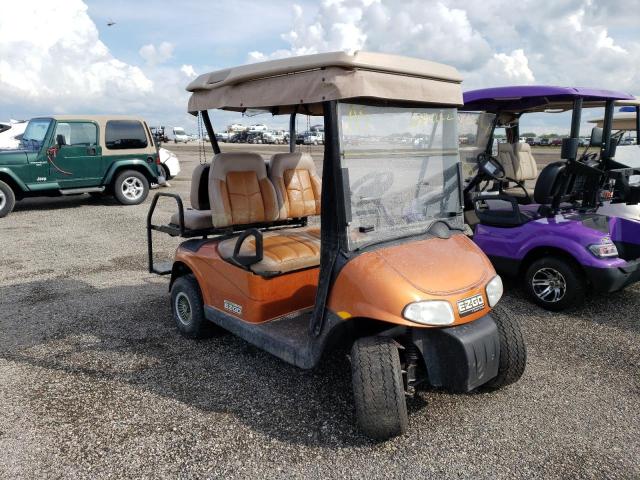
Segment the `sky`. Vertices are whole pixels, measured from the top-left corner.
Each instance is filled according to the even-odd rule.
[[[152,125],[182,126],[195,133],[196,120],[186,112],[188,95],[184,88],[196,75],[221,68],[275,58],[338,50],[363,50],[393,53],[423,58],[456,66],[464,77],[463,89],[520,84],[551,84],[608,88],[640,95],[640,0],[481,0],[336,0],[310,1],[258,0],[210,1],[38,0],[3,0],[0,21],[0,120],[58,113],[113,113],[143,115]],[[565,133],[569,122],[565,115],[536,115],[522,121],[524,131]],[[213,115],[214,127],[220,129],[232,120],[230,115]],[[267,124],[279,123],[269,118],[259,118]],[[255,119],[244,119],[244,123],[254,123]],[[592,112],[585,120],[600,113]]]

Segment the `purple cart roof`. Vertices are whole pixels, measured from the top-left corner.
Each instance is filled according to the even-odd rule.
[[[464,93],[464,110],[478,110],[496,113],[500,111],[516,112],[539,111],[549,108],[559,108],[570,109],[574,98],[582,97],[586,106],[596,106],[609,99],[618,100],[630,100],[636,98],[626,93],[608,90],[578,87],[538,86],[508,86],[468,91]]]

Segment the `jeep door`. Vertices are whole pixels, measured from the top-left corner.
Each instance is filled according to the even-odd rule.
[[[99,186],[104,175],[101,148],[98,141],[99,128],[96,123],[88,121],[58,121],[53,138],[58,147],[55,155],[50,163],[51,177],[57,179],[59,188],[63,189]]]

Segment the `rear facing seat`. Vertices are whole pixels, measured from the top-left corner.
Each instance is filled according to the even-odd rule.
[[[286,175],[283,180],[289,179],[288,184],[305,187],[299,190],[306,201],[298,202],[296,195],[292,192],[293,203],[279,205],[276,190],[268,177],[265,163],[258,154],[234,152],[217,154],[214,158],[209,177],[209,193],[213,222],[216,227],[265,222],[289,218],[288,212],[291,207],[303,209],[294,211],[303,213],[311,209],[305,173]],[[286,229],[263,232],[263,260],[250,266],[251,270],[257,274],[272,275],[319,265],[320,249],[319,241],[305,229]],[[219,242],[218,251],[222,258],[231,261],[237,241],[236,237]],[[241,255],[251,255],[255,253],[255,240],[249,237],[243,243],[239,251]],[[276,173],[280,171],[276,160]],[[319,207],[314,205],[314,211],[318,211]],[[271,168],[273,176],[274,170],[272,163]]]
[[[192,176],[190,196],[190,201],[192,208],[184,210],[184,225],[186,229],[193,230],[199,230],[213,228],[212,216],[209,199],[208,188],[208,180],[210,164],[200,164],[194,170]],[[171,218],[170,223],[175,225],[179,225],[179,214],[175,213]]]

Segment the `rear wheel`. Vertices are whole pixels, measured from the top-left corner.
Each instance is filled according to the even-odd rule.
[[[383,337],[366,337],[357,340],[354,344],[351,351],[352,379],[357,422],[360,429],[368,437],[379,440],[385,440],[401,434],[405,433],[408,427],[408,417],[400,359],[398,348],[392,339]]]
[[[492,311],[491,315],[498,328],[500,353],[498,372],[497,376],[485,384],[483,388],[490,390],[495,390],[514,383],[519,380],[525,370],[527,357],[526,344],[520,328],[519,322],[507,311],[501,307],[497,307]]]
[[[149,190],[149,182],[143,174],[134,170],[127,170],[119,174],[114,183],[114,195],[119,202],[124,205],[136,205],[142,203],[147,197]]]
[[[213,325],[205,318],[204,311],[204,305],[199,285],[193,274],[187,274],[177,279],[172,286],[171,291],[171,299],[173,316],[177,329],[185,336],[191,338],[204,338],[210,335],[213,329]]]
[[[162,164],[162,167],[164,174],[166,180],[170,180],[174,177],[171,176],[169,168],[164,164]]]
[[[0,181],[0,219],[6,216],[12,212],[15,205],[15,195],[13,191],[9,185],[2,181]]]
[[[529,266],[525,275],[525,287],[530,298],[536,303],[547,310],[558,311],[576,307],[583,303],[585,296],[585,284],[584,277],[577,266],[573,262],[557,257],[545,257],[535,261]]]

